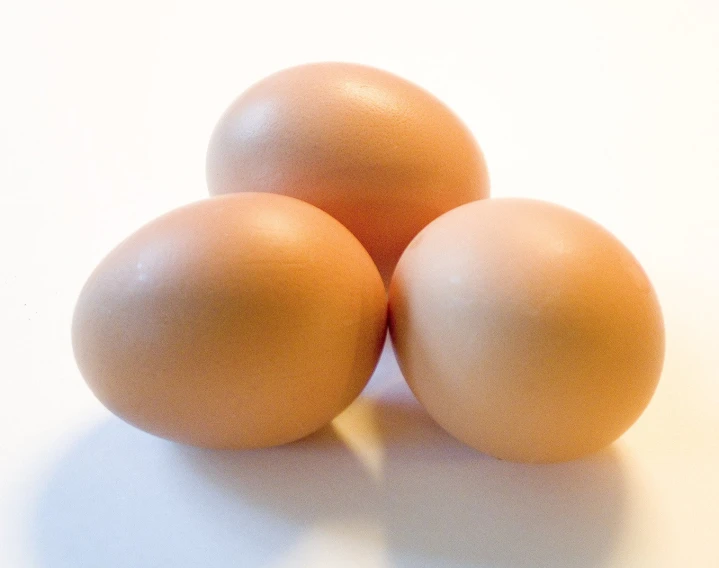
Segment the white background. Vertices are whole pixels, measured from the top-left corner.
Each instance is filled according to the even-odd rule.
[[[676,0],[418,2],[313,0],[300,2],[6,2],[0,10],[0,387],[0,566],[11,568],[288,567],[560,567],[719,567],[719,212],[719,2]],[[433,425],[410,398],[389,352],[364,396],[321,435],[291,446],[261,452],[219,453],[183,448],[146,435],[114,419],[92,397],[75,368],[68,337],[74,299],[91,268],[121,238],[163,211],[205,196],[204,153],[210,131],[225,106],[250,83],[282,67],[317,60],[347,60],[379,66],[415,81],[444,99],[471,127],[486,153],[494,195],[524,195],[563,203],[601,221],[633,250],[656,285],[665,313],[668,343],[664,375],[654,400],[640,421],[609,450],[584,461],[552,466],[524,466],[494,461],[459,445]]]

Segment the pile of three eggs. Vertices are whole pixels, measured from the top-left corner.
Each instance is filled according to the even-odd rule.
[[[612,442],[636,420],[652,397],[661,370],[664,342],[661,314],[654,291],[637,261],[612,235],[585,217],[552,204],[520,199],[490,199],[484,159],[470,132],[445,106],[427,92],[388,73],[357,65],[315,64],[284,70],[254,85],[231,105],[214,130],[207,156],[208,186],[215,197],[177,209],[146,225],[115,248],[93,272],[80,295],[73,320],[73,345],[80,370],[96,396],[115,414],[148,432],[185,443],[222,448],[264,447],[295,441],[325,426],[358,396],[375,368],[385,339],[389,301],[389,328],[402,371],[413,392],[434,419],[453,436],[478,449],[504,459],[553,462],[586,455]]]

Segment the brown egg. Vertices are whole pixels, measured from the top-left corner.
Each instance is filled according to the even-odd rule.
[[[223,448],[244,448],[270,446],[296,440],[321,428],[349,405],[365,386],[377,362],[386,332],[386,292],[379,274],[369,255],[346,228],[322,211],[301,201],[280,195],[246,193],[209,199],[172,211],[141,228],[112,251],[91,275],[79,297],[73,320],[73,345],[79,368],[93,392],[114,414],[150,433],[189,444]]]
[[[576,458],[596,451],[618,438],[640,416],[652,397],[663,365],[664,331],[660,306],[649,280],[631,253],[605,229],[578,213],[548,203],[519,199],[494,199],[464,205],[438,218],[417,236],[401,258],[390,286],[390,330],[400,366],[410,387],[432,417],[451,434],[472,447],[502,459],[532,462],[551,462]]]
[[[207,153],[207,180],[211,195],[249,191],[276,192],[299,198],[325,210],[349,228],[368,250],[387,282],[406,244],[430,221],[454,207],[489,195],[488,175],[482,153],[468,129],[444,104],[423,89],[390,73],[361,65],[337,63],[317,63],[282,70],[249,88],[227,109],[214,130]]]

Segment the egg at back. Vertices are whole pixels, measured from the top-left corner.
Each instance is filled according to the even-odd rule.
[[[263,79],[242,93],[219,119],[208,146],[206,168],[208,185],[211,195],[249,191],[268,191],[289,195],[316,205],[346,225],[368,250],[387,282],[406,244],[430,221],[456,206],[489,196],[489,180],[483,155],[471,132],[447,106],[421,87],[390,73],[363,65],[329,62],[308,64],[286,69]]]

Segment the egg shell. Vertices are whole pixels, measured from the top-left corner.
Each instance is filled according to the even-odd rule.
[[[461,441],[481,451],[503,459],[527,462],[548,462],[568,460],[592,453],[614,441],[636,421],[651,399],[661,374],[664,352],[664,329],[660,307],[651,283],[634,257],[614,236],[590,219],[560,206],[526,199],[491,199],[464,205],[436,219],[415,238],[400,260],[390,287],[390,330],[401,369],[413,392],[437,423]]]
[[[248,191],[270,191],[298,197],[330,213],[354,233],[370,253],[387,282],[406,244],[430,221],[454,207],[489,195],[489,181],[483,154],[469,130],[441,101],[416,85],[387,72],[361,65],[342,63],[316,63],[286,69],[264,79],[249,88],[222,114],[208,145],[206,167],[208,185],[211,195]]]
[[[73,319],[73,346],[79,368],[93,392],[106,407],[128,422],[155,435],[190,444],[222,448],[247,448],[277,445],[299,439],[323,427],[354,400],[368,381],[378,360],[386,332],[386,292],[380,276],[368,253],[348,230],[326,213],[302,201],[279,195],[249,193],[208,199],[177,209],[147,224],[115,248],[90,276],[79,297]]]

